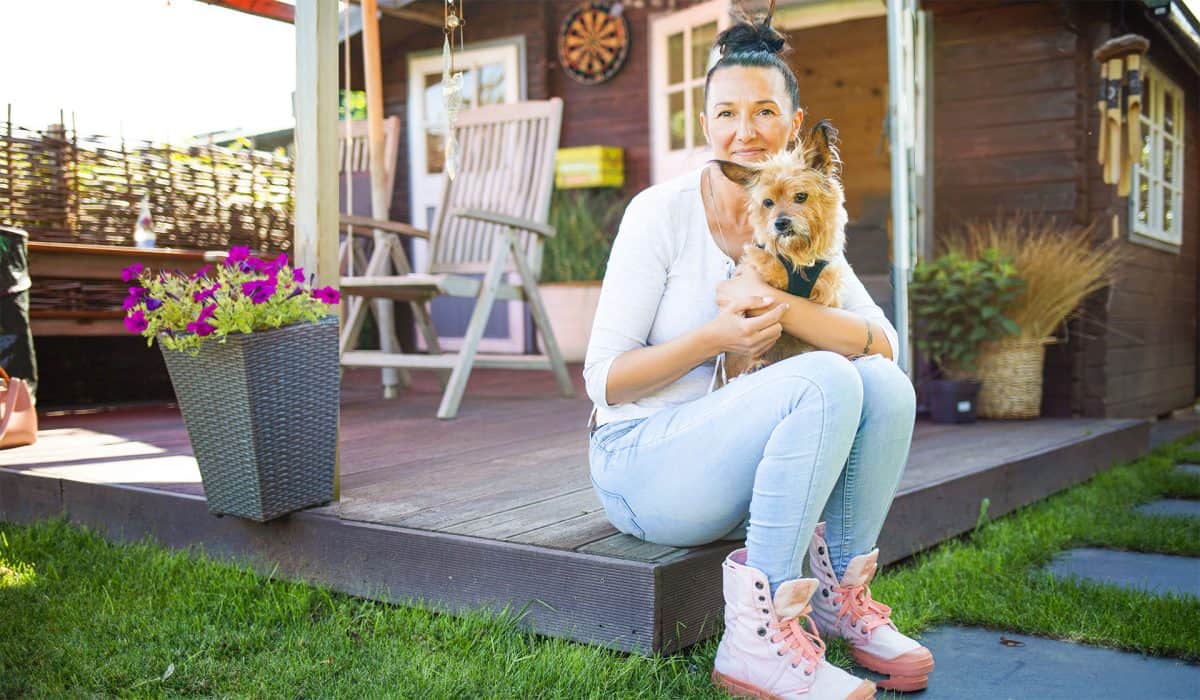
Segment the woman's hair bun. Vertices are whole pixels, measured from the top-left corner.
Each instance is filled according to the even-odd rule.
[[[719,34],[714,43],[719,47],[722,56],[737,52],[761,51],[776,54],[783,52],[787,46],[786,37],[770,25],[774,12],[775,0],[771,0],[769,9],[764,17],[754,20],[747,16],[743,10],[738,9],[735,23]]]

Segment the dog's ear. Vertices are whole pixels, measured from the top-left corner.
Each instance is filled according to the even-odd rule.
[[[841,164],[840,157],[837,147],[838,132],[827,118],[817,123],[811,131],[806,143],[806,148],[809,167],[828,175],[836,176]]]
[[[730,161],[715,159],[709,162],[718,164],[726,178],[744,187],[749,187],[755,184],[758,180],[760,173],[758,169],[746,166]]]

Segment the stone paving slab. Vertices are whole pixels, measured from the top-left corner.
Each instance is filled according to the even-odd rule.
[[[1176,471],[1177,471],[1197,476],[1200,476],[1200,464],[1186,463],[1177,465]]]
[[[1078,548],[1065,551],[1056,556],[1046,568],[1052,574],[1062,577],[1078,576],[1083,579],[1133,590],[1143,590],[1154,594],[1173,593],[1200,597],[1200,558],[1111,550],[1096,548]]]
[[[1162,499],[1139,506],[1135,510],[1140,513],[1147,515],[1160,515],[1194,517],[1200,518],[1200,500],[1178,499]]]
[[[917,693],[902,694],[880,691],[877,696],[880,700],[890,697],[926,700],[959,700],[967,698],[1056,700],[1077,698],[1127,700],[1133,698],[1162,700],[1195,699],[1200,685],[1200,666],[1173,659],[1160,658],[1019,634],[977,628],[950,626],[935,628],[922,635],[921,640],[933,653],[935,664],[928,689]],[[1011,647],[1001,642],[1002,637],[1022,643]]]

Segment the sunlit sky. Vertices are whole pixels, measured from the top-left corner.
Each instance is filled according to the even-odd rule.
[[[291,94],[295,80],[294,30],[291,25],[187,0],[0,0],[0,109],[11,102],[15,123],[38,129],[58,120],[59,109],[75,116],[79,131],[141,139],[178,139],[206,132],[239,129],[263,131],[292,126]],[[1195,15],[1200,16],[1200,0],[1184,0]]]
[[[11,103],[14,123],[38,130],[57,120],[61,108],[69,124],[73,111],[80,133],[120,134],[136,139],[179,139],[200,133],[238,128],[260,131],[292,126],[291,94],[295,83],[294,28],[288,24],[188,0],[0,0],[0,109]]]

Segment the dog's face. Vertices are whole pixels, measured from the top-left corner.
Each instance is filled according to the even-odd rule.
[[[836,148],[837,131],[824,119],[815,126],[807,138],[791,149],[782,150],[760,163],[750,166],[722,160],[717,161],[725,176],[745,188],[749,197],[749,211],[754,230],[754,242],[773,254],[783,255],[798,265],[809,265],[819,258],[827,259],[842,252],[845,220],[844,195],[838,172],[840,163]]]

